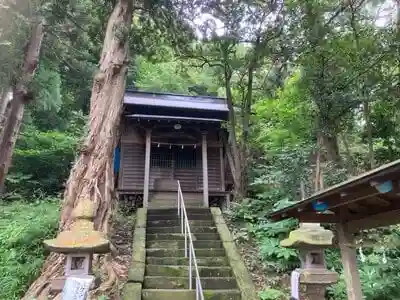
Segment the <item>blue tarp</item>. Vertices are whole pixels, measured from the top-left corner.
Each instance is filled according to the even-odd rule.
[[[120,167],[120,148],[121,147],[117,146],[114,152],[114,172],[116,175],[119,171]]]

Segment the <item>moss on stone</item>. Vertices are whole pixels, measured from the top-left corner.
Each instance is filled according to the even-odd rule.
[[[212,211],[213,216],[217,229],[218,232],[220,236],[220,239],[224,242],[232,242],[233,240],[228,227],[224,221],[223,222],[223,217],[219,208],[214,208]],[[222,222],[221,220],[222,218]]]
[[[142,296],[142,284],[138,283],[128,283],[130,282],[126,283],[122,291],[122,300],[141,300]]]
[[[136,228],[134,232],[133,243],[140,242],[142,242],[146,240],[146,228]]]
[[[193,290],[143,290],[143,300],[155,300],[153,299],[162,300],[195,300],[196,298],[195,291]],[[204,300],[240,300],[242,299],[238,290],[204,290]]]
[[[332,245],[334,235],[332,231],[325,229],[319,225],[315,224],[302,224],[298,229],[294,230],[289,233],[289,237],[281,242],[281,246],[286,247],[302,247],[317,246],[328,247]]]
[[[133,244],[132,248],[133,253],[132,256],[132,262],[140,262],[144,263],[146,258],[146,254],[145,241],[138,240],[140,241],[134,241]]]
[[[148,242],[147,246],[149,249],[152,248],[160,249],[161,248],[176,249],[183,248],[184,246],[184,241],[175,241],[171,240],[169,241],[154,241]]]
[[[132,261],[131,265],[128,271],[128,282],[143,283],[144,279],[145,269],[145,264],[144,262]]]
[[[147,218],[147,209],[145,208],[140,208],[137,210],[136,217],[135,228],[146,228]]]
[[[183,257],[184,255],[184,250],[182,249],[147,249],[147,252],[149,256],[154,257]],[[202,257],[212,257],[225,256],[225,252],[224,249],[218,248],[210,248],[208,249],[197,249],[196,252],[196,256],[198,259]]]
[[[188,270],[186,266],[171,266],[155,265],[151,265],[146,267],[146,273],[149,275],[163,276],[172,277],[183,277],[188,276]]]
[[[259,299],[256,292],[252,279],[236,247],[229,230],[225,222],[222,222],[223,218],[222,214],[219,208],[215,208],[211,210],[221,239],[230,265],[231,266],[236,279],[237,283],[242,295],[242,299],[251,300],[255,300]]]
[[[203,292],[205,300],[240,300],[241,298],[240,294],[236,291],[235,290],[229,291],[223,290],[225,291],[213,290],[204,290]]]

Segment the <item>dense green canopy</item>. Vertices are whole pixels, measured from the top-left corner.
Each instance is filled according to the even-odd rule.
[[[276,0],[264,1],[235,0],[226,2],[214,0],[198,1],[135,1],[133,24],[130,30],[130,65],[126,86],[134,86],[144,90],[226,96],[231,112],[229,125],[229,154],[235,182],[237,203],[231,217],[242,226],[238,236],[242,238],[253,237],[266,271],[273,278],[289,271],[298,263],[295,251],[279,248],[279,239],[285,236],[295,223],[271,224],[264,219],[270,210],[299,200],[315,191],[400,157],[400,131],[397,125],[400,121],[400,2],[379,0],[367,1]],[[46,29],[38,70],[30,87],[35,99],[27,108],[7,179],[4,200],[9,203],[18,199],[35,199],[61,192],[77,150],[85,134],[92,80],[96,74],[107,20],[115,1],[103,0],[43,0],[17,1],[5,0],[0,3],[0,96],[7,92],[18,77],[31,19],[39,15],[45,19]],[[396,244],[400,232],[397,227],[383,230],[366,232],[362,238],[372,240],[374,246],[365,251],[365,259],[360,268],[366,299],[396,299],[400,297],[399,254]],[[329,291],[330,299],[346,299],[344,286],[342,281]],[[338,252],[329,252],[329,265],[340,271]],[[261,294],[261,299],[278,299],[279,291],[267,289]],[[271,288],[280,289],[271,279]],[[0,279],[0,292],[6,290]],[[380,263],[384,255],[387,263]]]

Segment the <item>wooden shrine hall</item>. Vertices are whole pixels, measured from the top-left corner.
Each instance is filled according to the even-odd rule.
[[[207,207],[215,203],[220,204],[229,201],[230,188],[232,180],[225,153],[225,148],[223,135],[228,134],[222,125],[228,118],[229,110],[225,99],[216,97],[180,95],[175,94],[142,92],[134,90],[127,90],[124,99],[124,109],[121,124],[121,136],[118,148],[118,173],[117,190],[121,198],[139,203],[145,207],[157,207],[161,208],[172,207],[176,205],[177,182],[179,181],[188,206],[197,207]]]
[[[294,218],[305,223],[327,223],[336,225],[336,237],[341,253],[347,290],[348,299],[355,300],[363,299],[359,272],[357,271],[356,255],[355,234],[362,230],[385,226],[394,225],[400,223],[400,160],[397,160],[339,184],[318,192],[310,197],[293,205],[272,213],[269,218],[274,221],[280,221],[289,218]]]

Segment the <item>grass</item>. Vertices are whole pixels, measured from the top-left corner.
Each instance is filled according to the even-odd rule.
[[[0,300],[10,300],[19,299],[26,290],[29,285],[40,272],[45,257],[43,243],[44,239],[52,237],[56,234],[59,216],[59,203],[58,199],[52,199],[52,201],[38,201],[34,203],[22,202],[16,202],[8,203],[0,202]]]

